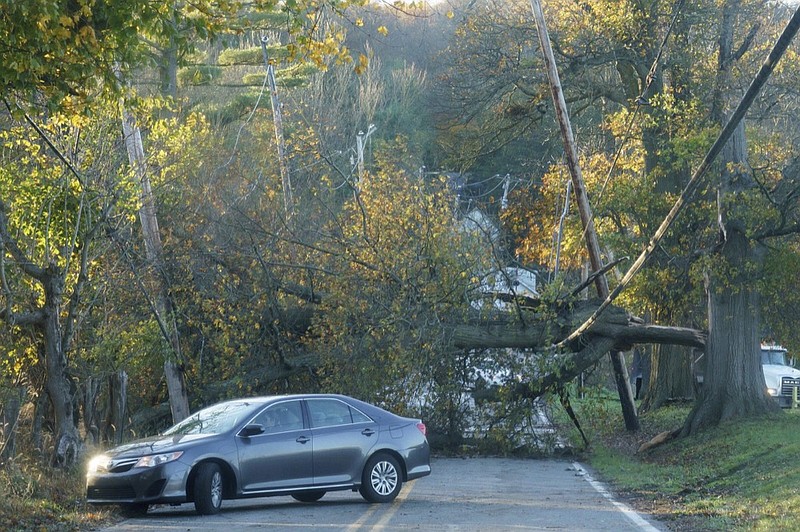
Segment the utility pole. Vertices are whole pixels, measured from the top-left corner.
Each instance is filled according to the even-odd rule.
[[[508,205],[508,197],[510,185],[510,174],[507,173],[504,178],[503,194],[501,202],[501,210],[507,209]]]
[[[293,211],[293,200],[288,162],[287,161],[280,102],[278,97],[277,88],[274,72],[274,66],[269,62],[266,44],[267,39],[263,36],[261,40],[262,52],[269,86],[275,133],[282,182],[284,201],[284,205],[287,216],[291,216]]]
[[[541,6],[539,0],[531,0],[531,5],[537,28],[540,45],[543,54],[557,118],[559,123],[565,150],[567,163],[570,173],[581,219],[584,229],[587,249],[593,271],[601,273],[603,266],[599,244],[593,221],[593,217],[579,163],[577,151],[565,101]],[[623,356],[620,351],[611,351],[610,355],[626,428],[629,432],[639,430],[640,426]],[[595,282],[598,296],[605,300],[609,294],[608,281],[604,275],[596,275]]]
[[[357,166],[359,183],[362,179],[363,180],[365,172],[364,163],[364,144],[371,134],[376,130],[376,126],[373,124],[369,124],[366,134],[362,131],[359,131],[357,135]]]

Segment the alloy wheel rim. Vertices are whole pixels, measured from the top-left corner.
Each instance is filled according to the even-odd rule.
[[[221,506],[222,496],[222,480],[221,475],[218,471],[212,476],[211,485],[211,498],[212,504],[215,508]]]
[[[373,469],[371,475],[371,483],[374,490],[379,494],[383,496],[391,494],[397,486],[398,476],[395,467],[387,461],[380,461]]]

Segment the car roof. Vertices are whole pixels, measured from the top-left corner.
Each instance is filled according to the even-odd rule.
[[[251,403],[255,405],[265,405],[286,400],[299,399],[338,399],[353,405],[372,417],[383,417],[390,416],[399,420],[404,418],[379,406],[348,396],[341,394],[319,393],[312,393],[310,394],[287,394],[249,397],[245,397],[224,401],[216,404],[227,403],[238,403],[242,402]]]

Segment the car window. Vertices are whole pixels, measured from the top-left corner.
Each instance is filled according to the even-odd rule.
[[[312,422],[312,426],[317,428],[322,427],[365,422],[371,421],[369,417],[341,401],[334,399],[308,399],[307,403]]]
[[[299,430],[303,428],[302,413],[302,409],[300,401],[288,401],[269,406],[254,419],[253,423],[262,425],[265,429],[265,433],[275,433],[295,430]]]
[[[239,420],[243,412],[252,411],[253,405],[247,402],[229,402],[217,404],[204,409],[194,414],[166,430],[161,434],[168,435],[213,434],[224,432],[232,428]]]

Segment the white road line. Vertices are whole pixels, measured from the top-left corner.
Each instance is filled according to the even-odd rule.
[[[649,532],[659,532],[659,529],[655,527],[642,517],[634,510],[625,504],[617,501],[613,497],[600,482],[596,481],[578,462],[573,462],[573,466],[593,488],[608,500],[637,526],[642,530]]]

